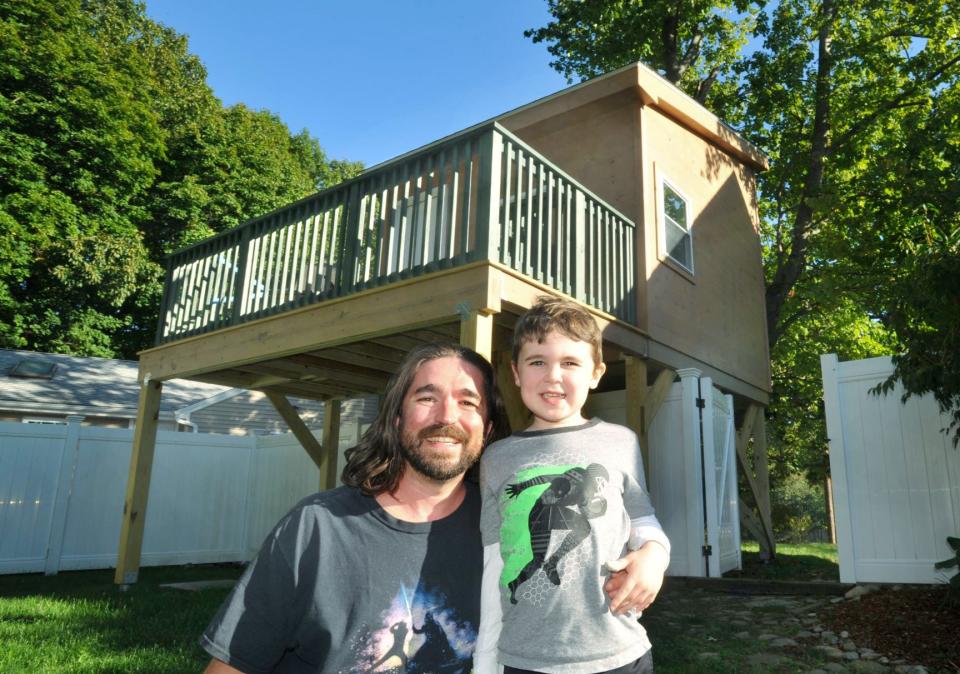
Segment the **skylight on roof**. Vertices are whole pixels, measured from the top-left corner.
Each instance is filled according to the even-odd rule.
[[[36,358],[23,358],[16,364],[10,372],[10,376],[29,378],[37,378],[52,379],[56,368],[54,363],[44,360]]]

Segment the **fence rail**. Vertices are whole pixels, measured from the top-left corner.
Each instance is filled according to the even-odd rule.
[[[170,255],[156,343],[163,343],[229,326],[403,279],[479,260],[496,261],[624,320],[635,323],[635,225],[498,124],[491,123],[372,169],[351,180]]]

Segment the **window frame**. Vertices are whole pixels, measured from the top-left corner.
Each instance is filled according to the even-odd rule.
[[[658,176],[657,205],[658,244],[659,259],[692,280],[695,273],[695,258],[693,236],[693,229],[692,206],[690,198],[669,179],[662,174]],[[690,267],[671,255],[668,249],[667,240],[667,226],[684,229],[689,245]],[[686,219],[685,228],[667,215],[665,210],[666,194],[667,188],[684,202]]]

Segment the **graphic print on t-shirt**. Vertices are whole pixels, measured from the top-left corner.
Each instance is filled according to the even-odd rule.
[[[472,667],[472,655],[476,638],[476,626],[467,621],[461,621],[453,609],[447,607],[443,594],[429,591],[421,584],[414,590],[401,585],[390,606],[380,614],[381,626],[372,626],[371,630],[357,637],[352,649],[356,657],[356,663],[349,673],[364,672],[382,674],[424,674],[428,673],[467,674]]]
[[[511,603],[517,603],[520,587],[529,581],[531,586],[523,596],[538,605],[550,589],[560,586],[565,573],[577,573],[579,560],[573,554],[591,532],[590,519],[602,516],[606,511],[607,503],[603,493],[609,481],[609,472],[601,464],[592,463],[588,465],[539,466],[517,472],[516,480],[505,487],[501,500],[505,504],[501,534],[501,553],[505,564],[500,583],[508,589]]]

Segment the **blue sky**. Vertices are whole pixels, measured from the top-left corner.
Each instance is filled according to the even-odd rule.
[[[547,0],[278,0],[147,0],[147,15],[189,37],[189,48],[207,67],[209,84],[226,105],[242,102],[254,109],[266,108],[277,114],[295,132],[305,128],[318,139],[330,157],[360,160],[370,166],[568,86],[564,78],[550,67],[546,46],[523,37],[523,29],[545,26],[549,19]]]

